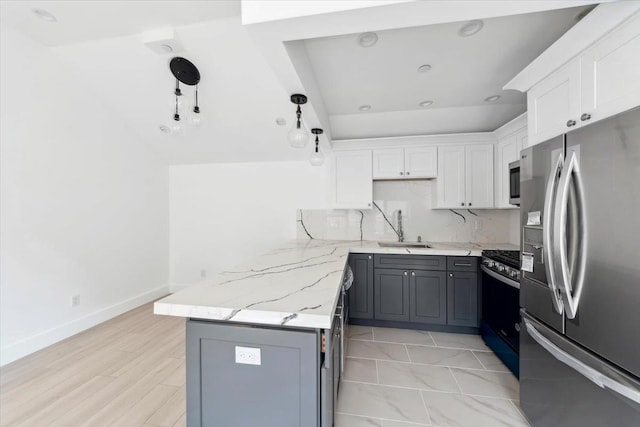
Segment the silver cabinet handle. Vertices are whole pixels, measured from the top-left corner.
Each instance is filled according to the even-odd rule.
[[[577,156],[574,150],[562,170],[555,202],[554,213],[554,236],[564,236],[566,232],[569,195],[570,185],[573,179],[575,183],[575,194],[577,201],[579,218],[577,222],[578,234],[571,237],[580,244],[577,265],[573,274],[570,274],[567,250],[564,238],[558,238],[553,242],[554,252],[560,255],[555,258],[555,268],[559,273],[559,287],[568,319],[574,319],[577,313],[584,282],[584,278],[586,267],[586,250],[587,246],[586,219],[584,204],[584,189]],[[572,289],[571,279],[575,277],[575,289]]]
[[[450,272],[449,277],[453,277],[454,275],[455,274],[451,273]]]
[[[411,274],[413,276],[415,276],[415,272],[412,271]]]
[[[572,127],[576,125],[576,121],[574,120],[568,120],[566,124],[567,127]]]
[[[591,116],[589,113],[585,113],[583,114],[582,114],[580,118],[582,122],[583,121],[587,121],[590,120]]]
[[[640,404],[640,390],[635,389],[621,383],[609,377],[585,364],[567,353],[555,345],[545,337],[526,319],[523,320],[527,331],[532,338],[555,358],[566,365],[570,367],[597,385],[602,388],[607,388],[620,394],[635,402]]]
[[[562,154],[560,154],[548,177],[544,204],[543,221],[543,262],[552,299],[553,307],[559,314],[563,314],[564,310],[563,304],[557,288],[555,274],[555,267],[553,263],[552,242],[552,238],[553,224],[555,220],[552,213],[555,189],[558,177],[563,164],[563,159]]]
[[[471,263],[464,263],[454,262],[454,266],[467,267],[471,267]]]
[[[409,274],[405,271],[403,274],[406,276]]]
[[[371,260],[372,258],[371,254],[370,256],[369,254],[368,259]]]

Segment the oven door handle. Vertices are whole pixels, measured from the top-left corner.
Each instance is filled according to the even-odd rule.
[[[482,264],[481,268],[483,272],[487,274],[493,278],[498,280],[504,283],[517,289],[520,289],[520,283],[517,281],[510,279],[499,274],[489,269],[483,265]]]

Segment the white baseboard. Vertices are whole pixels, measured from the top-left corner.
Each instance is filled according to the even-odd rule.
[[[9,363],[85,330],[139,306],[169,294],[169,287],[165,285],[155,289],[91,313],[67,323],[60,325],[18,341],[0,349],[0,367]]]

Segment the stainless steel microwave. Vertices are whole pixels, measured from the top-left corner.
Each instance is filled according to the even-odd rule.
[[[520,206],[520,161],[516,161],[509,163],[509,204]]]

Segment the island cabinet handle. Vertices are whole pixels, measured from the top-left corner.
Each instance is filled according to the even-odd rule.
[[[370,256],[369,254],[368,259],[371,260],[372,258],[371,254]]]
[[[415,276],[415,272],[413,270],[411,273],[412,276]]]
[[[449,276],[452,277],[455,275],[452,273],[450,273]]]
[[[405,272],[403,273],[406,277],[408,275],[407,271],[404,271]]]

